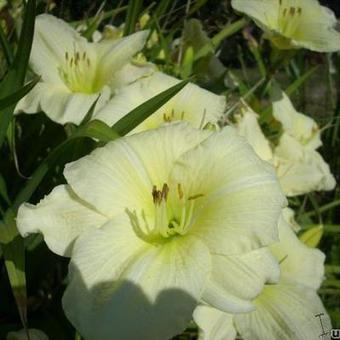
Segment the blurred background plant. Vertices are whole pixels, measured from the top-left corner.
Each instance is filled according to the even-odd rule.
[[[322,54],[301,50],[280,54],[262,36],[262,32],[250,21],[238,15],[231,9],[230,1],[205,0],[179,1],[162,0],[158,1],[111,1],[75,0],[61,1],[39,0],[36,5],[36,14],[47,12],[68,21],[88,39],[95,40],[102,37],[114,39],[144,28],[152,29],[143,55],[137,56],[137,60],[150,60],[166,73],[185,79],[193,76],[199,85],[227,98],[228,110],[222,125],[226,123],[237,109],[240,96],[260,115],[260,120],[264,128],[275,125],[272,119],[269,92],[271,86],[275,81],[290,95],[298,111],[306,113],[316,120],[323,130],[323,145],[320,151],[338,182],[340,171],[340,103],[339,99],[340,79],[340,53]],[[27,64],[32,36],[34,9],[31,1],[12,0],[0,2],[0,76],[1,80],[0,91],[0,228],[1,255],[0,292],[0,339],[4,339],[9,331],[18,330],[26,325],[28,313],[30,327],[43,330],[52,339],[72,339],[77,337],[73,328],[64,316],[60,301],[64,288],[68,261],[49,252],[39,235],[31,236],[24,241],[12,230],[3,228],[14,223],[13,215],[19,204],[28,199],[34,204],[58,184],[63,182],[62,172],[64,163],[78,158],[92,150],[98,143],[89,138],[69,140],[75,128],[71,123],[64,127],[54,123],[43,114],[12,116],[15,103],[35,85],[35,78],[23,88],[25,75],[31,79]],[[302,226],[301,236],[308,244],[319,247],[326,255],[326,278],[319,292],[335,326],[340,324],[340,193],[338,188],[330,192],[315,192],[290,199],[290,206],[295,209],[297,222]],[[198,334],[193,324],[179,339],[195,339]],[[340,3],[330,0],[319,2],[332,8],[336,15],[340,16]],[[27,252],[25,260],[24,247]]]

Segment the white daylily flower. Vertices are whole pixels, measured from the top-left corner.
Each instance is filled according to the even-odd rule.
[[[240,135],[246,138],[249,143],[260,158],[274,165],[276,170],[277,175],[284,193],[288,196],[292,196],[299,195],[314,191],[331,190],[335,187],[335,179],[331,173],[328,165],[316,150],[322,143],[320,137],[320,131],[315,121],[311,118],[303,114],[296,111],[286,94],[283,91],[280,95],[280,99],[273,102],[273,116],[282,124],[283,132],[276,147],[272,150],[271,146],[263,133],[259,124],[257,114],[244,104],[241,113],[235,116],[236,122],[234,125]]]
[[[302,340],[319,339],[322,332],[319,321],[314,315],[324,312],[323,319],[326,330],[330,330],[330,320],[316,292],[323,278],[323,266],[325,255],[318,250],[309,248],[298,239],[288,222],[281,218],[279,228],[280,242],[271,246],[271,251],[280,263],[281,271],[281,277],[278,284],[268,284],[254,301],[257,310],[247,313],[235,315],[225,313],[207,305],[198,306],[194,313],[194,318],[200,329],[200,340],[232,340],[236,338],[238,332],[244,340],[271,340],[275,339],[290,340]]]
[[[16,113],[24,112],[33,113],[43,111],[54,121],[63,124],[69,122],[79,124],[100,94],[100,98],[97,104],[98,108],[104,105],[109,99],[114,89],[127,84],[117,82],[116,77],[132,59],[135,54],[143,48],[148,32],[144,31],[133,34],[127,37],[113,41],[104,41],[96,43],[90,43],[65,22],[50,15],[43,14],[37,17],[30,61],[30,65],[35,73],[41,76],[41,80],[28,95],[19,102],[16,108]],[[123,79],[120,74],[117,79]],[[132,75],[133,81],[137,78]]]
[[[207,123],[216,124],[218,120],[222,115],[225,109],[226,103],[225,98],[205,90],[194,84],[189,83],[176,95],[172,98],[163,106],[133,130],[133,133],[155,128],[166,122],[177,121],[182,120],[190,122],[195,127],[202,127]],[[121,89],[104,108],[97,112],[94,118],[101,120],[111,126],[117,121],[138,106],[160,93],[180,82],[179,80],[160,72],[156,72],[152,76],[141,79],[130,85]]]
[[[322,52],[332,52],[340,50],[340,33],[336,31],[335,27],[337,20],[333,12],[326,7],[320,5],[318,0],[232,0],[232,5],[234,9],[247,15],[253,19],[264,31],[269,39],[280,49],[305,48],[315,51]]]
[[[239,134],[247,139],[248,143],[252,146],[257,155],[262,159],[266,161],[271,162],[273,158],[272,150],[269,142],[263,133],[260,126],[258,122],[258,116],[249,106],[244,104],[241,109],[241,112],[235,116],[236,122],[235,126]]]
[[[281,98],[278,99],[273,102],[273,115],[275,119],[279,121],[282,125],[284,132],[291,136],[308,149],[315,150],[322,145],[320,137],[320,130],[316,122],[312,118],[307,116],[302,113],[296,111],[292,103],[287,95],[282,91],[279,94]]]
[[[278,146],[274,149],[274,163],[279,181],[283,190],[287,196],[292,196],[299,195],[314,191],[329,190],[334,189],[336,183],[328,165],[317,151],[308,149],[295,139],[286,133],[284,133],[280,138]]]
[[[17,219],[18,229],[23,236],[40,231],[51,250],[62,255],[68,255],[73,247],[70,268],[70,282],[63,299],[65,314],[86,339],[130,339],[138,335],[138,339],[168,339],[184,329],[198,300],[202,300],[225,311],[242,312],[252,310],[251,301],[261,290],[265,281],[277,281],[278,271],[277,262],[265,251],[259,250],[256,256],[248,256],[249,252],[277,240],[277,221],[285,199],[280,190],[273,169],[258,158],[244,139],[238,136],[233,128],[226,128],[217,133],[194,129],[185,123],[175,123],[153,130],[125,137],[112,142],[77,161],[67,165],[64,174],[69,184],[58,187],[37,206],[26,204],[20,207]]]

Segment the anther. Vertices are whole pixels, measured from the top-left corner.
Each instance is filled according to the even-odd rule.
[[[301,15],[302,13],[302,8],[300,7],[298,7],[298,14]]]
[[[67,62],[69,57],[67,50],[65,53],[65,58]]]
[[[293,7],[290,7],[289,12],[290,15],[294,16],[295,14],[295,10],[297,10]]]

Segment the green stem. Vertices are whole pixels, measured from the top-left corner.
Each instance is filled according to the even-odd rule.
[[[307,212],[301,215],[304,217],[308,217],[316,215],[316,214],[325,212],[338,206],[340,206],[340,200],[336,200],[336,201],[329,203],[319,208],[318,211],[314,211]]]

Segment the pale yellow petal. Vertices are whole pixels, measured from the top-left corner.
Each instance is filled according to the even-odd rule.
[[[315,340],[320,339],[319,335],[323,333],[319,319],[316,315],[322,313],[324,327],[328,332],[330,329],[330,322],[327,313],[315,291],[302,286],[282,284],[276,285],[268,285],[260,296],[255,301],[256,311],[245,314],[235,315],[234,320],[236,328],[244,340],[271,340],[275,339],[286,340]]]
[[[33,233],[42,233],[45,241],[50,249],[57,254],[65,256],[70,256],[74,240],[84,231],[94,228],[98,228],[108,221],[106,217],[97,211],[87,203],[79,198],[71,189],[69,186],[61,185],[56,187],[53,191],[36,205],[24,203],[19,209],[17,219],[17,224],[20,234],[25,237]]]
[[[85,234],[76,242],[71,263],[71,282],[67,289],[63,299],[63,306],[67,316],[75,326],[86,339],[140,339],[168,339],[184,330],[201,295],[210,271],[210,258],[208,250],[199,240],[191,237],[183,237],[171,240],[157,247],[143,242],[133,235],[128,220],[119,218],[113,221],[101,229]]]
[[[201,305],[195,309],[193,316],[194,320],[199,328],[199,340],[234,340],[236,337],[236,332],[235,328],[233,324],[233,315],[222,312],[216,309],[209,306]]]

